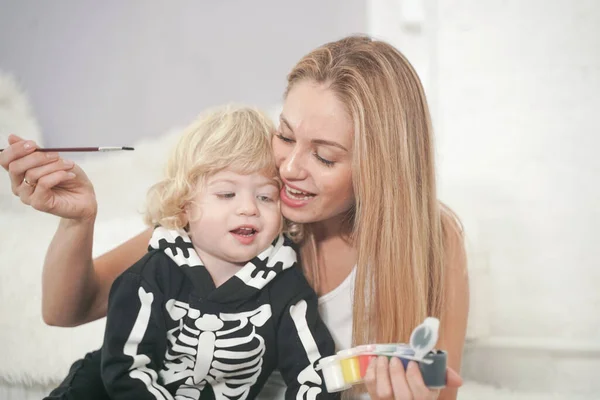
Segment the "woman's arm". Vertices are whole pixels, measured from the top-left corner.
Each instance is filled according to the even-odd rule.
[[[119,246],[94,260],[92,258],[94,219],[78,221],[66,219],[62,219],[47,252],[43,270],[42,293],[42,312],[44,321],[49,325],[64,326],[76,326],[106,316],[109,290],[116,277],[137,261],[145,254],[153,230],[148,229]]]
[[[45,323],[61,326],[72,326],[91,321],[106,315],[108,292],[115,278],[144,254],[151,235],[150,229],[95,260],[91,260],[94,226],[97,210],[97,205],[93,186],[82,169],[70,161],[61,159],[58,153],[36,152],[37,144],[10,134],[7,147],[0,154],[0,166],[7,171],[11,182],[11,191],[26,205],[40,211],[61,217],[61,221],[48,250],[44,265],[42,287],[42,312]]]

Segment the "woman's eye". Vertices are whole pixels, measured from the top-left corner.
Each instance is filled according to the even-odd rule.
[[[221,199],[229,199],[234,197],[235,195],[235,193],[231,192],[226,192],[224,193],[217,193],[216,196]]]
[[[286,143],[293,143],[294,141],[295,140],[286,137],[281,133],[277,133],[276,136],[281,140]]]
[[[314,153],[314,155],[318,161],[319,160],[322,163],[328,167],[332,167],[335,163],[336,162],[325,159],[321,157],[316,153]]]

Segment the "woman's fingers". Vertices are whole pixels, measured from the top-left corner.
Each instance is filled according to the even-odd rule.
[[[8,171],[9,165],[10,163],[31,153],[36,149],[36,144],[32,141],[26,141],[22,140],[14,141],[13,136],[9,137],[9,146],[4,149],[0,154],[0,164],[4,169]]]
[[[406,380],[414,399],[417,400],[432,400],[438,398],[439,391],[433,391],[427,388],[423,380],[421,372],[417,363],[413,361],[410,361],[407,367],[406,372]]]
[[[31,183],[36,184],[40,179],[46,175],[50,174],[57,171],[66,170],[73,168],[74,164],[71,160],[58,159],[58,160],[41,166],[32,168],[27,170],[24,175],[24,179]]]
[[[12,134],[11,133],[8,137],[8,144],[11,145],[20,141],[23,141],[26,140],[16,135]]]
[[[390,374],[389,372],[393,392],[396,399],[413,399],[413,394],[409,385],[402,361],[398,357],[393,357],[390,363]]]
[[[18,191],[19,187],[21,187],[27,171],[57,161],[59,157],[58,153],[33,152],[22,157],[11,161],[8,165],[9,176],[11,180],[11,186],[15,195],[21,195]]]
[[[16,160],[11,163],[9,167],[10,172],[11,184],[13,188],[13,193],[19,197],[23,203],[30,204],[29,199],[38,183],[41,178],[56,171],[72,169],[74,165],[72,161],[57,159],[52,161],[43,159],[35,166],[24,170],[20,169],[24,166],[35,165],[36,158],[40,159],[37,154],[33,154],[20,159]]]
[[[97,205],[93,187],[86,175],[77,165],[70,161],[60,159],[59,154],[52,152],[36,152],[37,145],[32,141],[27,141],[15,135],[10,135],[8,139],[9,146],[0,153],[0,165],[9,172],[9,176],[13,193],[25,204],[29,205],[38,210],[50,213],[63,218],[76,219],[95,217],[97,210]]]
[[[376,380],[376,367],[377,359],[373,357],[370,361],[364,376],[363,381],[367,390],[369,393],[372,400],[377,400],[377,397],[375,396]]]
[[[8,166],[9,174],[13,177],[23,177],[26,171],[35,168],[57,161],[59,157],[58,153],[54,152],[33,152],[32,154],[28,154],[22,157],[16,159],[11,162]]]
[[[32,142],[28,143],[19,137],[15,135],[9,135],[8,140],[8,145],[0,154],[0,166],[7,171],[9,170],[9,166],[11,162],[19,158],[32,152],[35,148],[35,143]],[[17,190],[18,186],[21,182],[18,184],[9,176],[11,179],[11,189],[14,195],[19,195]]]
[[[393,391],[390,380],[389,367],[389,362],[387,357],[383,356],[379,356],[377,359],[376,370],[377,379],[376,388],[376,393],[379,399],[393,399]]]
[[[392,357],[390,361],[385,357],[381,356],[376,359],[372,360],[367,370],[364,378],[364,382],[369,394],[373,400],[434,400],[438,398],[440,394],[440,390],[432,390],[425,386],[421,372],[417,363],[413,361],[410,361],[405,371],[402,361],[396,357]],[[459,387],[462,381],[457,373],[448,368],[448,387]]]
[[[61,200],[53,194],[52,189],[56,186],[77,176],[73,172],[64,170],[58,170],[40,177],[36,184],[35,189],[28,199],[30,205],[37,210],[47,212],[52,212],[56,207],[56,202]]]
[[[463,381],[460,375],[455,371],[451,368],[447,368],[446,381],[447,379],[446,385],[447,387],[456,388],[462,386],[463,382]]]

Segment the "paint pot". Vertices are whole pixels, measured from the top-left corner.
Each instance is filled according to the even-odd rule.
[[[403,343],[401,344],[397,344],[395,345],[396,347],[394,351],[394,353],[397,353],[414,355],[414,350],[407,344]]]
[[[362,378],[360,373],[360,369],[358,357],[358,353],[355,348],[350,349],[337,352],[337,356],[340,361],[343,376],[346,383],[350,385],[361,382]]]
[[[435,389],[440,389],[446,386],[447,352],[439,350],[429,352],[424,359],[434,361],[431,364],[419,363],[419,366],[425,385],[430,388]]]
[[[398,347],[394,355],[394,356],[399,358],[402,363],[405,371],[407,367],[410,360],[407,360],[401,356],[405,355],[409,357],[414,357],[414,350],[407,346],[400,346],[402,347]]]
[[[390,354],[395,352],[398,346],[399,345],[393,344],[376,344],[375,347],[375,352],[380,355],[384,355],[388,356]]]
[[[388,360],[397,353],[399,348],[403,348],[405,347],[410,348],[405,344],[376,344],[374,345],[369,345],[374,347],[373,351],[376,355],[380,356],[384,356],[388,358]]]
[[[355,348],[356,349],[359,366],[359,371],[361,379],[364,379],[368,367],[370,363],[373,359],[377,358],[377,354],[375,354],[375,350],[376,346],[374,345],[362,345]]]
[[[338,359],[336,355],[332,356],[326,357],[319,361],[319,367],[321,368],[325,382],[326,387],[328,392],[331,393],[342,391],[351,387],[351,385],[346,383],[342,372],[342,368]]]

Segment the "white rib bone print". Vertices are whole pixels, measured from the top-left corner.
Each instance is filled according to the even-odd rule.
[[[207,384],[211,385],[217,399],[239,398],[241,400],[246,398],[252,385],[256,382],[261,372],[262,358],[265,352],[264,339],[256,333],[256,328],[264,325],[272,315],[270,305],[265,304],[255,310],[233,314],[222,313],[218,316],[211,314],[201,314],[199,310],[192,308],[187,303],[171,300],[166,303],[166,309],[173,321],[178,321],[179,325],[169,331],[167,335],[169,344],[165,360],[165,365],[159,374],[164,385],[181,380],[186,379],[176,392],[176,400],[180,395],[188,399],[199,399],[201,392]],[[235,350],[241,345],[245,350]]]

